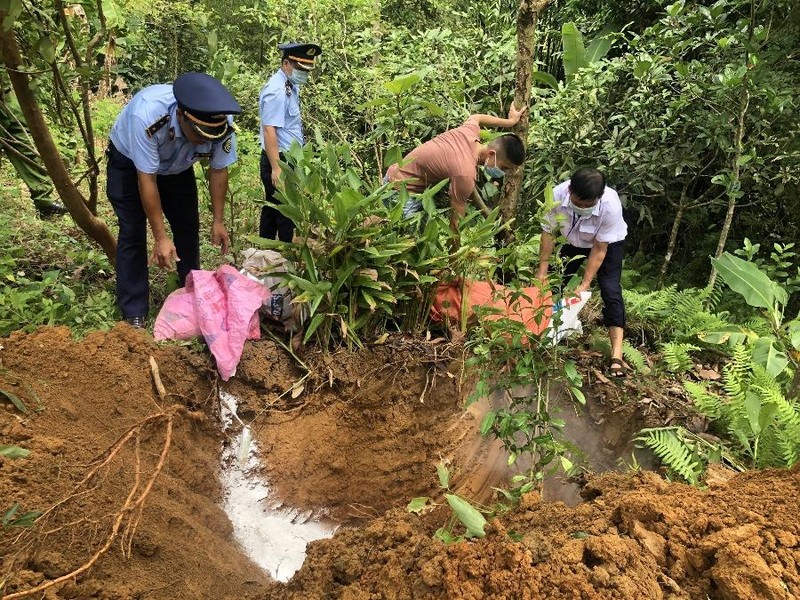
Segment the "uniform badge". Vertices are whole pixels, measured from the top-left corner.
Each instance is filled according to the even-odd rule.
[[[224,152],[229,153],[231,152],[232,146],[232,137],[229,136],[223,143],[222,147],[223,147]]]
[[[151,137],[170,121],[170,115],[168,114],[163,116],[155,122],[148,127],[145,128],[145,131],[148,138],[153,138]]]
[[[291,96],[293,87],[292,82],[287,80],[285,84],[285,93],[287,97]]]

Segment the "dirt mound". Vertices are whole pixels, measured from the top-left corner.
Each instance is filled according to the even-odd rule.
[[[163,469],[145,499],[142,512],[132,511],[118,525],[118,534],[108,551],[97,560],[89,574],[60,586],[58,598],[250,598],[267,581],[264,573],[243,557],[231,539],[231,524],[219,506],[220,488],[216,479],[220,440],[206,412],[214,395],[213,380],[205,359],[176,346],[157,346],[142,332],[120,325],[108,334],[95,334],[76,344],[67,329],[44,329],[35,334],[0,340],[0,389],[7,390],[23,401],[29,411],[24,415],[6,401],[0,402],[0,441],[31,450],[28,458],[0,460],[0,515],[19,502],[22,511],[44,510],[69,497],[67,501],[31,528],[0,529],[0,583],[9,578],[1,592],[11,594],[64,575],[88,562],[108,541],[123,507],[140,497],[150,476],[154,473],[167,438],[168,421],[172,423],[171,442]],[[112,445],[146,418],[163,414],[138,429],[91,481],[76,489],[77,485]],[[149,362],[150,354],[157,360],[168,396],[161,402],[152,384]]]
[[[46,591],[47,598],[267,598],[271,599],[364,598],[498,599],[555,598],[800,598],[799,470],[742,474],[705,491],[664,482],[654,474],[601,476],[590,479],[582,492],[588,501],[572,508],[528,495],[521,508],[491,521],[484,539],[447,545],[433,539],[434,530],[447,524],[451,513],[443,505],[419,517],[398,509],[416,495],[438,495],[433,470],[440,457],[450,461],[454,485],[468,498],[486,497],[494,481],[506,475],[496,444],[479,443],[475,430],[482,410],[463,413],[459,349],[443,343],[417,342],[397,336],[362,351],[301,355],[308,371],[272,340],[248,344],[237,377],[224,387],[239,398],[240,415],[252,423],[266,474],[284,502],[301,509],[330,508],[333,518],[362,522],[361,528],[342,528],[331,540],[312,542],[307,562],[288,585],[270,582],[232,540],[232,526],[220,507],[222,490],[217,479],[222,438],[216,416],[217,380],[207,358],[178,345],[155,345],[145,333],[122,326],[75,343],[66,329],[46,329],[0,341],[0,388],[20,398],[28,406],[25,415],[4,400],[0,403],[0,440],[31,450],[28,458],[0,459],[0,515],[19,502],[22,511],[47,509],[62,501],[31,528],[0,528],[0,579],[9,595],[65,575],[84,564],[92,568]],[[630,417],[667,410],[668,400],[626,385],[620,392],[638,400]],[[150,355],[157,360],[168,395],[160,400],[150,372]],[[627,437],[626,429],[614,426],[601,439]],[[599,406],[589,411],[594,423],[608,417]],[[612,410],[630,405],[622,396]]]
[[[376,598],[399,599],[533,599],[653,598],[786,599],[800,597],[800,527],[797,516],[800,505],[800,469],[743,474],[705,491],[665,482],[654,474],[628,475],[610,474],[593,478],[583,491],[591,500],[571,509],[560,503],[543,503],[535,493],[528,496],[519,510],[491,521],[486,538],[446,546],[432,538],[433,531],[447,522],[448,513],[443,507],[421,517],[394,511],[360,529],[339,532],[332,540],[312,542],[305,565],[287,586],[274,586],[267,595],[267,599],[345,598],[355,600]]]

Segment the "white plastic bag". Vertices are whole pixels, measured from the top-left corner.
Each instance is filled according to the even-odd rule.
[[[591,292],[581,292],[580,297],[573,295],[559,300],[553,307],[553,319],[549,334],[555,344],[565,337],[569,336],[576,333],[581,335],[582,331],[582,324],[579,318],[579,313],[591,296]],[[555,328],[556,321],[559,321],[557,331]]]

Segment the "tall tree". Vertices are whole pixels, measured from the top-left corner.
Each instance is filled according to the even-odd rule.
[[[534,66],[535,39],[539,17],[552,0],[521,0],[518,10],[517,21],[517,48],[515,102],[517,106],[528,106],[530,101],[532,82],[531,78]],[[519,169],[505,177],[502,196],[500,200],[501,213],[502,217],[506,222],[514,218],[516,213],[517,201],[523,177],[523,169]],[[525,111],[514,130],[523,140],[527,139],[529,124],[529,111]]]
[[[31,88],[29,76],[30,66],[25,64],[16,40],[13,16],[4,7],[0,12],[0,43],[3,62],[28,125],[31,136],[58,193],[78,226],[94,241],[100,246],[113,264],[116,256],[116,240],[105,223],[92,214],[83,195],[72,178],[54,142],[37,99]]]

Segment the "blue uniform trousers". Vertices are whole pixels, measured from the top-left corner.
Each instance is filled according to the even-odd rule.
[[[607,327],[625,327],[625,308],[622,294],[621,281],[624,253],[624,240],[608,244],[607,253],[605,258],[597,273],[597,279],[603,302],[603,324]],[[560,255],[563,261],[569,260],[565,269],[563,283],[564,287],[587,258],[591,248],[581,248],[566,244],[561,248]]]
[[[292,242],[295,226],[292,220],[285,216],[272,206],[264,205],[261,211],[259,229],[259,236],[268,239],[277,239],[284,242]],[[266,202],[278,203],[275,198],[275,188],[272,184],[272,168],[266,153],[262,150],[260,161],[260,175],[265,190]],[[279,156],[280,160],[285,160],[282,152]]]
[[[117,280],[117,302],[124,318],[147,316],[149,307],[149,290],[147,236],[147,218],[140,197],[137,171],[133,162],[109,143],[107,154],[107,195],[118,218],[119,229],[116,262]],[[200,268],[198,194],[193,166],[180,173],[173,175],[157,175],[157,182],[163,213],[170,226],[178,257],[177,268],[182,286],[190,270]]]

